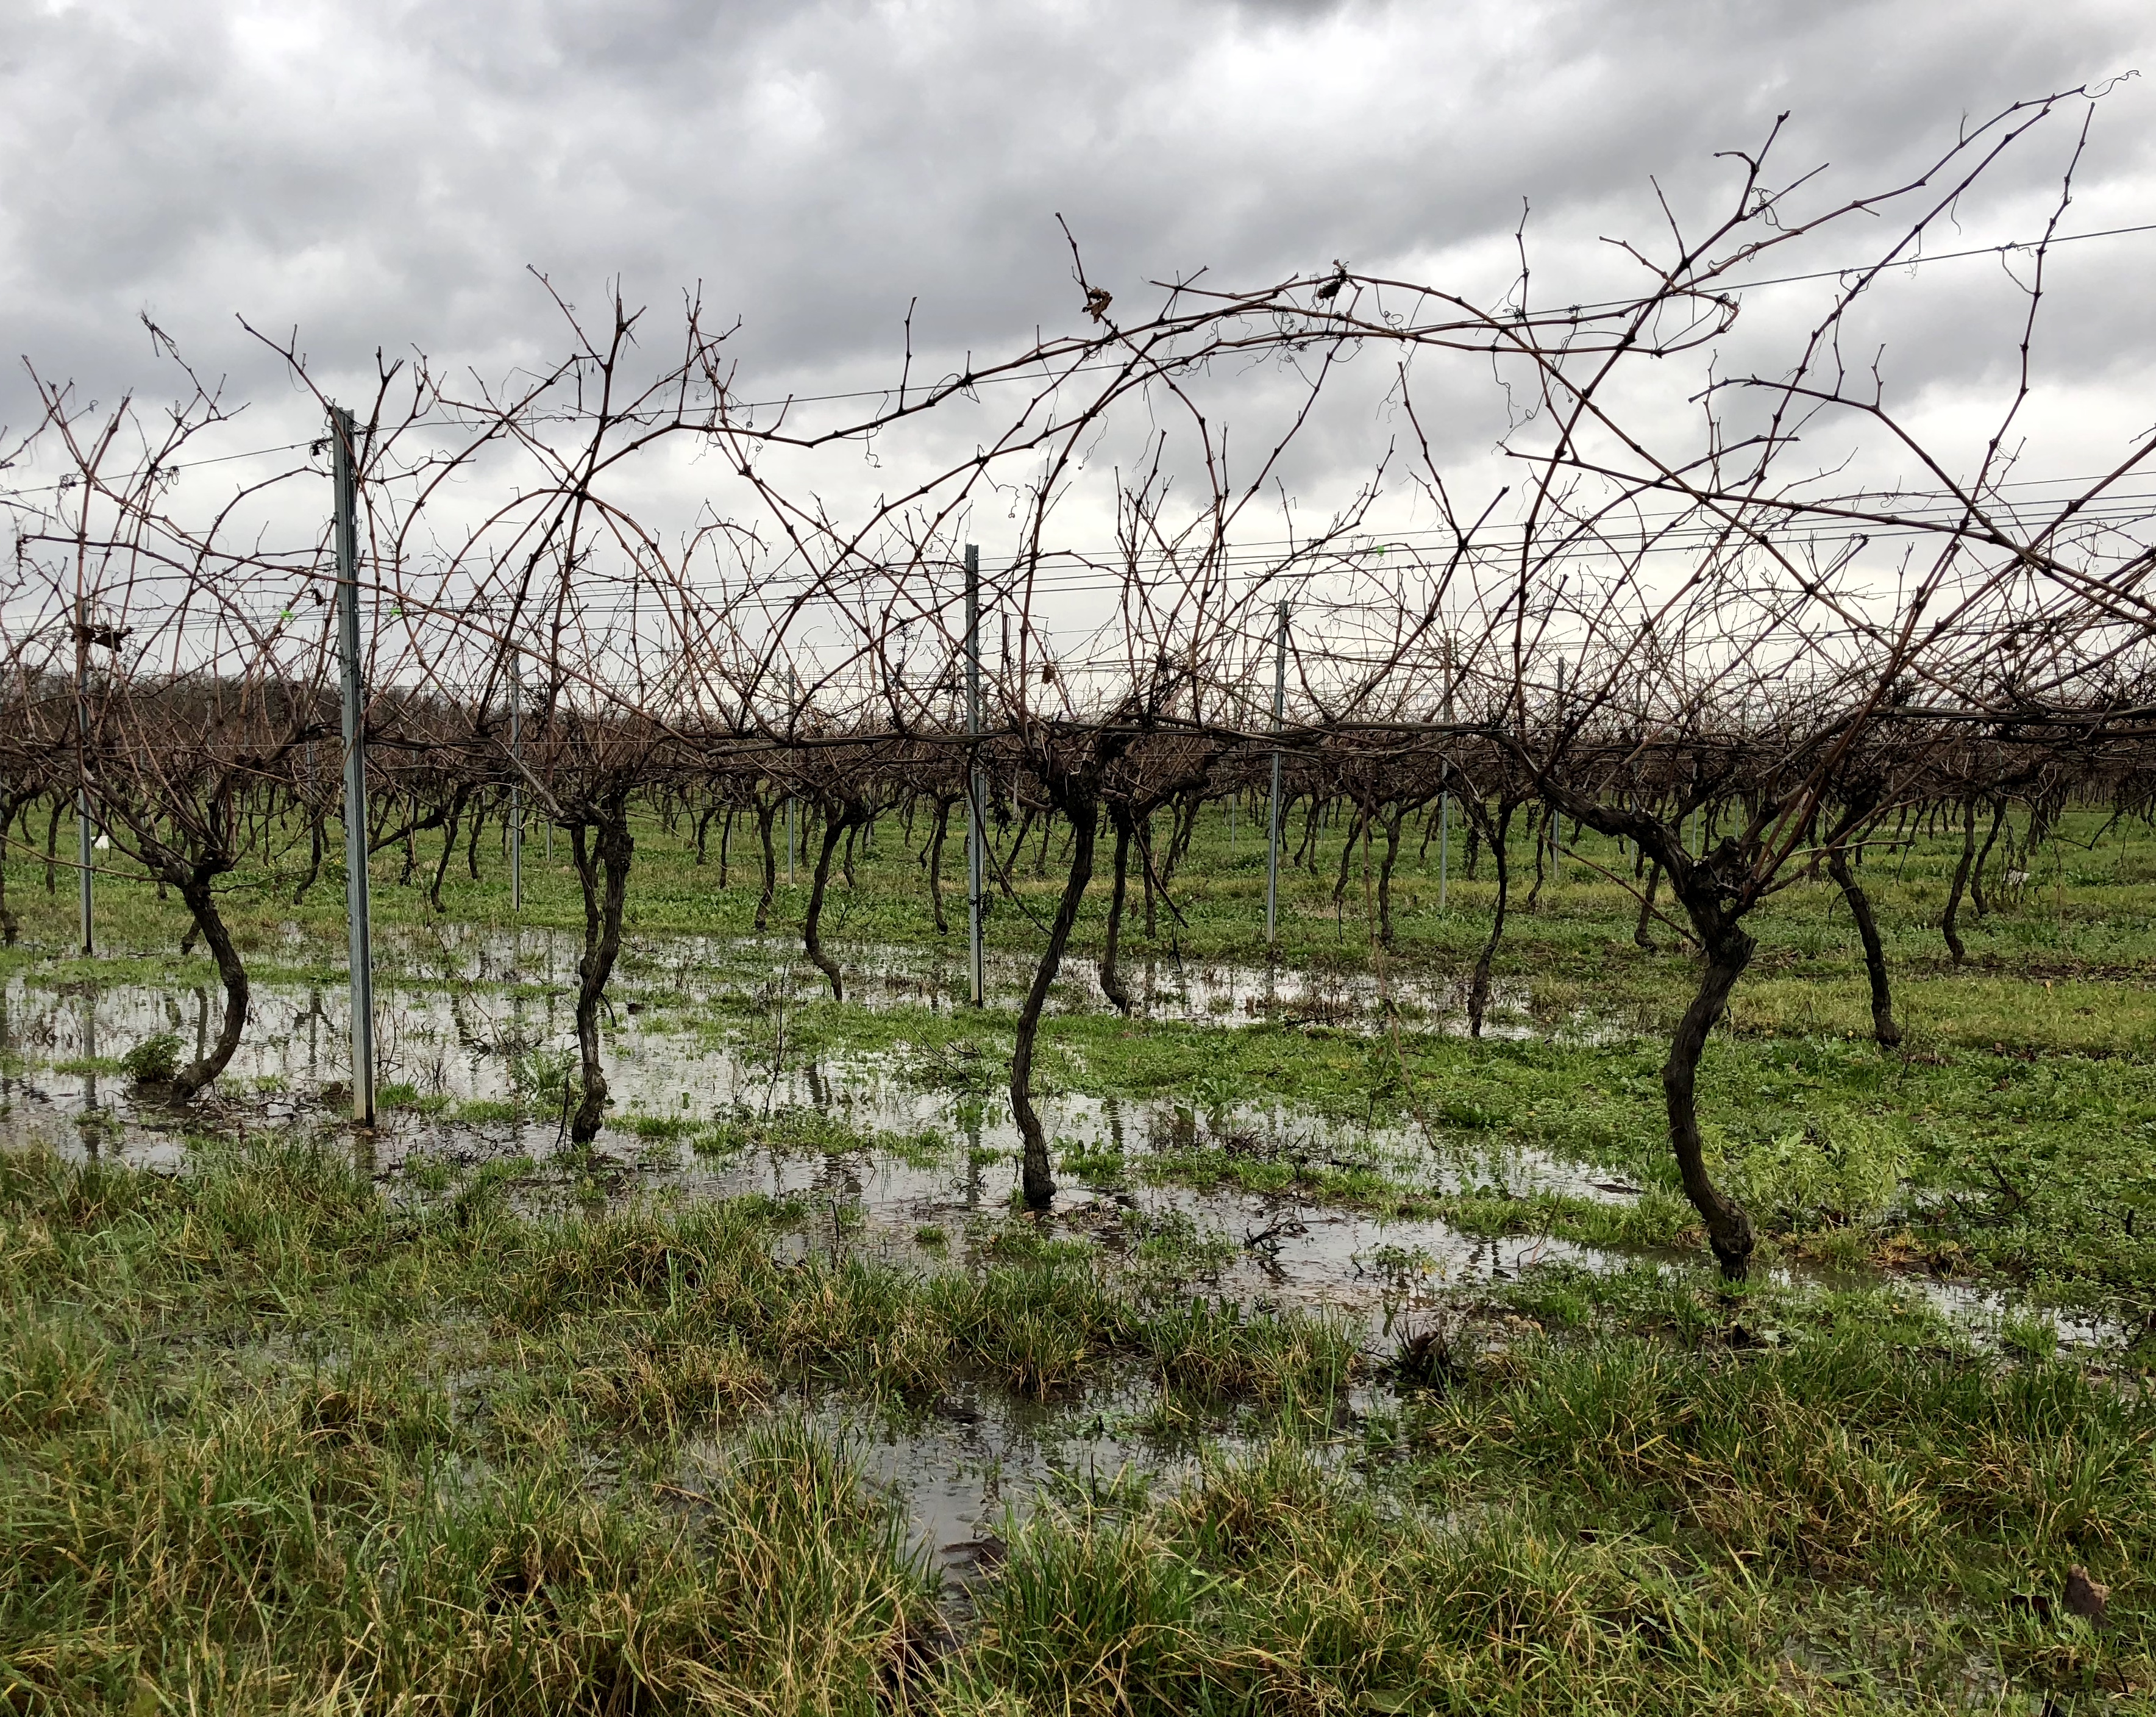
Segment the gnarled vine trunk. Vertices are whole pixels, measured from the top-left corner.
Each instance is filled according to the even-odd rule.
[[[1702,933],[1704,963],[1697,993],[1679,1023],[1662,1074],[1670,1137],[1686,1196],[1706,1224],[1709,1244],[1726,1277],[1739,1281],[1745,1277],[1756,1239],[1747,1212],[1715,1185],[1706,1164],[1696,1103],[1696,1076],[1708,1035],[1724,1013],[1731,993],[1756,948],[1756,942],[1732,919],[1727,919],[1717,909],[1706,916],[1694,910],[1694,922]]]
[[[1964,807],[1963,845],[1940,927],[1954,964],[1965,963],[1967,950],[1958,933],[1958,913],[1976,856],[1975,803],[1972,796]]]
[[[599,1015],[606,986],[619,951],[626,886],[634,851],[624,800],[616,798],[600,806],[590,825],[593,841],[583,821],[570,824],[572,855],[582,887],[585,912],[584,949],[578,965],[579,980],[575,1013],[580,1059],[580,1098],[569,1130],[572,1142],[587,1144],[598,1136],[609,1095],[601,1062]]]
[[[227,867],[222,863],[207,862],[172,877],[217,969],[225,991],[224,1013],[217,1039],[196,1061],[174,1076],[174,1093],[183,1099],[192,1098],[223,1073],[238,1048],[249,1013],[250,984],[244,966],[209,888],[212,880]]]
[[[1471,975],[1467,1005],[1471,1036],[1481,1037],[1491,991],[1491,968],[1503,932],[1509,898],[1508,834],[1514,806],[1502,804],[1488,840],[1496,873],[1496,891],[1491,932],[1479,954]],[[1475,815],[1478,827],[1484,814],[1478,809]]]
[[[1994,799],[1993,822],[1972,869],[1969,880],[1971,904],[1980,921],[1989,912],[1989,903],[1984,882],[1986,868],[1993,849],[1999,839],[2005,820],[2008,801],[2002,796]]]
[[[842,840],[866,820],[866,811],[847,805],[834,814],[827,810],[824,816],[824,828],[802,931],[804,950],[813,964],[825,974],[832,987],[834,1000],[844,1000],[841,969],[824,950],[820,937],[820,921],[834,856]]]
[[[1070,794],[1062,807],[1073,828],[1070,866],[1049,938],[1019,1017],[1009,1087],[1013,1110],[1023,1139],[1022,1190],[1028,1209],[1045,1209],[1051,1203],[1055,1191],[1044,1128],[1031,1101],[1029,1083],[1034,1044],[1047,995],[1055,980],[1092,869],[1098,808],[1091,794]]]
[[[754,918],[754,929],[760,933],[767,929],[769,916],[776,890],[777,863],[773,828],[779,809],[776,802],[758,802],[756,808],[762,853],[762,885]]]
[[[1633,937],[1635,945],[1649,953],[1655,952],[1656,947],[1650,933],[1650,925],[1653,918],[1655,900],[1661,878],[1661,869],[1658,861],[1650,861],[1648,866],[1645,887],[1640,897],[1640,903]]]
[[[1830,875],[1841,889],[1858,931],[1870,983],[1871,1010],[1876,1039],[1883,1046],[1892,1047],[1901,1043],[1902,1034],[1892,1015],[1891,988],[1881,935],[1868,894],[1854,876],[1845,850],[1836,846],[1827,854]]]
[[[1394,935],[1392,917],[1391,882],[1399,851],[1402,828],[1408,809],[1404,805],[1396,809],[1393,816],[1385,823],[1386,846],[1379,871],[1377,886],[1380,945],[1389,948],[1394,945]]]
[[[939,935],[948,934],[949,928],[942,899],[942,859],[952,800],[938,797],[929,846],[925,856],[929,894],[935,926]]]
[[[1128,860],[1132,838],[1132,823],[1127,812],[1111,810],[1111,815],[1116,830],[1111,897],[1098,977],[1104,995],[1127,1017],[1132,1012],[1132,999],[1118,965],[1121,928],[1127,889]]]

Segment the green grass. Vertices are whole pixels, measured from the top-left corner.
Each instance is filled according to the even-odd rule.
[[[1964,923],[1973,963],[1953,967],[1935,926],[1958,843],[1952,835],[1873,855],[1863,870],[1886,926],[1907,1042],[1890,1055],[1869,1042],[1866,992],[1845,911],[1831,887],[1800,882],[1756,915],[1762,948],[1702,1074],[1710,1144],[1772,1244],[1794,1258],[1989,1274],[2041,1298],[2107,1308],[2136,1319],[2156,1311],[2147,1148],[2155,1139],[2156,838],[2081,812],[2030,862],[2030,884]],[[1243,1160],[1198,1148],[1118,1164],[1078,1154],[1069,1173],[1111,1181],[1132,1172],[1399,1213],[1440,1214],[1478,1233],[1543,1231],[1603,1246],[1692,1244],[1662,1135],[1660,1041],[1689,993],[1690,965],[1666,927],[1654,954],[1633,947],[1630,897],[1586,863],[1568,861],[1513,922],[1498,964],[1545,1026],[1599,1020],[1615,1036],[1471,1042],[1441,1033],[1262,1022],[1240,1030],[1093,1015],[1051,1019],[1036,1074],[1044,1090],[1173,1101],[1198,1111],[1248,1101],[1399,1127],[1458,1158],[1527,1150],[1641,1187],[1637,1203],[1445,1195],[1368,1165]],[[1006,1013],[831,1005],[804,980],[780,1004],[762,988],[765,955],[739,956],[708,1004],[690,1003],[662,947],[639,936],[745,933],[754,902],[740,852],[726,891],[678,831],[641,825],[618,995],[665,1015],[671,1029],[791,1063],[877,1056],[915,1082],[999,1103],[1011,1029]],[[1435,857],[1409,848],[1396,883],[1397,947],[1382,954],[1369,943],[1358,858],[1339,912],[1333,912],[1339,831],[1321,841],[1317,874],[1290,869],[1281,959],[1296,966],[1456,976],[1481,937],[1491,884],[1464,879],[1464,837],[1456,831],[1445,911],[1436,909]],[[178,958],[180,908],[139,880],[100,878],[101,936],[143,957],[69,959],[71,903],[20,856],[7,869],[32,944],[0,957],[44,982],[205,981],[205,966]],[[1131,958],[1255,959],[1264,868],[1246,818],[1231,850],[1224,816],[1206,818],[1152,941],[1132,923]],[[293,908],[290,864],[238,872],[225,899],[261,976],[333,980],[343,932],[334,874]],[[921,868],[887,819],[852,888],[838,889],[825,935],[841,958],[866,944],[935,943]],[[875,1149],[925,1164],[947,1147],[941,1139],[865,1138],[819,1113],[686,1126],[678,1135],[699,1150]],[[392,1085],[385,1103],[468,1123],[559,1113],[573,1070],[558,1054],[533,1052],[510,1068],[515,1101],[466,1103]],[[526,923],[573,928],[581,920],[564,845],[552,866],[528,842]],[[490,845],[474,882],[459,856],[444,892],[454,920],[507,923],[502,856]],[[386,929],[434,923],[418,886],[398,887],[398,856],[377,856],[377,912]],[[990,921],[993,944],[1024,952],[1038,939],[1026,913],[1003,901]],[[1057,885],[1029,851],[1014,875],[1036,913]],[[624,1113],[621,1124],[654,1141],[684,1121]],[[1073,962],[1090,958],[1101,905],[1082,915]],[[776,903],[777,936],[798,910],[805,876]],[[1590,837],[1581,851],[1609,870],[1625,869],[1614,849]]]
[[[1516,917],[1498,963],[1543,1035],[1481,1042],[1419,1028],[1051,1017],[1037,1072],[1050,1113],[1060,1092],[1158,1102],[1176,1123],[1158,1140],[1059,1147],[1065,1180],[1113,1191],[1147,1178],[1599,1247],[1640,1262],[1604,1275],[1553,1266],[1440,1295],[1410,1247],[1371,1254],[1423,1296],[1381,1349],[1362,1353],[1341,1324],[1224,1298],[1231,1243],[1186,1220],[1133,1213],[1081,1240],[995,1211],[908,1226],[916,1264],[875,1257],[850,1206],[755,1199],[607,1208],[598,1163],[414,1161],[388,1195],[320,1143],[197,1140],[177,1176],[0,1154],[0,1709],[13,1711],[1712,1712],[2148,1709],[2155,1687],[2145,1569],[2156,1563],[2146,1330],[2156,1319],[2156,839],[2077,813],[2021,897],[1964,924],[1972,963],[1948,963],[1937,928],[1954,839],[1869,860],[1908,1041],[1875,1046],[1853,934],[1833,891],[1799,883],[1757,916],[1762,950],[1702,1072],[1711,1152],[1795,1285],[1726,1289],[1705,1270],[1661,1134],[1661,1046],[1692,977],[1669,931],[1641,953],[1625,892],[1575,863]],[[858,1061],[990,1113],[1007,1072],[1008,1015],[773,996],[762,955],[721,955],[708,1001],[685,990],[664,935],[746,933],[754,899],[651,820],[641,825],[618,996],[675,1031],[787,1067]],[[961,1386],[1081,1416],[1104,1398],[1199,1461],[1189,1483],[1100,1470],[1064,1483],[955,1607],[943,1606],[896,1505],[829,1416],[933,1416]],[[1370,946],[1359,867],[1335,916],[1336,830],[1312,876],[1286,873],[1282,959],[1301,967],[1456,979],[1485,932],[1490,885],[1404,859],[1391,951]],[[0,963],[33,985],[209,982],[148,884],[100,879],[100,958],[71,957],[72,901],[18,856],[6,875],[29,941]],[[867,1131],[817,1108],[712,1116],[619,1111],[616,1130],[646,1149],[954,1160],[964,1139]],[[1256,959],[1263,855],[1209,818],[1152,940],[1128,927],[1130,958]],[[240,871],[225,897],[259,980],[338,981],[343,931],[335,874],[293,909],[291,866]],[[889,823],[824,926],[834,952],[936,943],[919,869]],[[448,1126],[555,1116],[572,1067],[526,1055],[501,1103],[388,1086],[383,1101]],[[2007,1293],[2005,1313],[1973,1334],[1947,1323],[1907,1277],[1970,1277]],[[506,925],[506,874],[490,846],[475,883],[458,856],[444,892],[454,920]],[[527,923],[580,925],[572,876],[527,842]],[[1508,1194],[1497,1170],[1526,1154],[1635,1191]],[[385,854],[375,876],[384,940],[430,916]],[[1444,1185],[1352,1141],[1382,1125],[1455,1168]],[[2048,1308],[2097,1310],[2124,1334],[2102,1350],[2061,1344]],[[1337,1149],[1241,1125],[1264,1108],[1332,1124]],[[2072,1565],[2112,1590],[2101,1627],[2065,1604]],[[991,918],[992,945],[1025,954],[1039,933],[1009,902]],[[1036,914],[1059,886],[1027,854],[1016,874]],[[1105,890],[1095,890],[1071,959],[1094,957]],[[773,912],[782,937],[805,897],[806,871]],[[11,1068],[50,1060],[13,1040]]]
[[[2141,1572],[2156,1554],[2155,1414],[2141,1389],[2022,1333],[1987,1356],[1907,1294],[1724,1289],[1699,1270],[1537,1271],[1403,1333],[1402,1386],[1343,1415],[1350,1380],[1378,1377],[1334,1325],[1188,1295],[1204,1237],[1166,1223],[1119,1252],[987,1221],[926,1275],[785,1244],[813,1214],[759,1199],[541,1221],[511,1211],[507,1176],[439,1173],[396,1206],[324,1151],[259,1141],[243,1149],[205,1144],[178,1178],[17,1154],[0,1160],[0,1684],[14,1709],[424,1710],[918,1710],[1868,1709],[1953,1702],[1968,1683],[2069,1696],[2150,1684]],[[804,1384],[863,1402],[931,1402],[962,1377],[1064,1401],[1135,1367],[1174,1421],[1239,1432],[1245,1454],[1214,1453],[1188,1488],[1099,1476],[1022,1524],[952,1632],[891,1504],[847,1453],[784,1406]],[[2099,1632],[2062,1605],[2069,1565],[2112,1587],[2110,1625]]]
[[[872,1709],[880,1677],[898,1673],[927,1602],[890,1505],[836,1452],[770,1408],[804,1382],[891,1399],[929,1399],[963,1375],[1048,1398],[1132,1365],[1196,1408],[1327,1411],[1352,1370],[1352,1346],[1332,1324],[1142,1295],[1119,1285],[1106,1253],[1027,1237],[927,1278],[844,1255],[781,1262],[773,1244],[804,1220],[798,1207],[751,1200],[546,1223],[508,1214],[503,1176],[416,1174],[420,1203],[393,1209],[346,1165],[312,1149],[204,1146],[179,1180],[21,1154],[0,1159],[0,1684],[13,1709],[286,1709],[345,1698],[364,1708],[602,1709],[620,1694],[685,1703],[717,1686],[801,1709]],[[731,1450],[690,1498],[683,1465],[716,1437]]]

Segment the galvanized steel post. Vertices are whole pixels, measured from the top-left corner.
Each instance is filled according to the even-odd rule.
[[[967,544],[964,550],[966,628],[965,634],[969,747],[968,785],[968,1000],[973,1006],[985,1005],[983,918],[985,865],[984,779],[980,765],[978,743],[982,727],[979,633],[979,552],[977,545]]]
[[[1272,753],[1265,923],[1265,936],[1269,947],[1276,941],[1276,915],[1282,756],[1277,744]],[[1284,600],[1278,604],[1278,623],[1276,643],[1276,682],[1273,705],[1273,729],[1277,736],[1284,722],[1285,668],[1289,621],[1289,604]]]
[[[89,717],[87,705],[90,633],[86,599],[78,594],[76,619],[77,668],[76,684],[79,742],[77,810],[78,825],[80,943],[83,957],[94,954],[93,915],[93,839],[88,781]]]
[[[341,676],[351,1001],[352,1092],[353,1118],[358,1124],[372,1127],[376,1121],[376,1105],[368,875],[369,837],[364,750],[363,674],[359,617],[354,456],[356,429],[351,413],[332,407],[331,424],[335,486],[335,547],[337,575],[337,620]]]
[[[1441,781],[1445,785],[1440,795],[1440,912],[1446,910],[1450,837],[1449,762],[1441,766]],[[1445,635],[1443,655],[1444,686],[1442,716],[1448,727],[1454,719],[1454,678],[1450,634]]]
[[[521,660],[512,644],[510,661],[510,718],[511,748],[514,771],[511,783],[509,838],[512,912],[521,911],[521,849],[522,844],[521,728]]]

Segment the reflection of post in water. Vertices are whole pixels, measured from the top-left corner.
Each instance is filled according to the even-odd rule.
[[[197,1005],[196,1033],[196,1052],[198,1060],[206,1059],[208,1051],[208,1001],[207,991],[198,984],[192,990]]]
[[[961,1121],[968,1143],[965,1205],[970,1211],[980,1209],[983,1190],[982,1154],[982,1104],[976,1099],[963,1103],[961,1110]]]
[[[830,1103],[829,1091],[822,1077],[819,1063],[812,1056],[806,1067],[806,1078],[812,1104],[819,1113],[827,1110]]]
[[[85,989],[83,996],[83,1017],[84,1108],[86,1112],[96,1110],[99,1103],[95,1066],[97,1050],[96,1024],[96,999],[95,991]],[[85,1136],[95,1155],[95,1133],[86,1133]]]
[[[521,993],[512,993],[510,1003],[509,1027],[506,1041],[497,1045],[508,1065],[506,1071],[513,1078],[519,1058],[526,1055],[532,1041],[526,1027],[526,1002]],[[511,1093],[513,1098],[516,1094],[513,1088]]]
[[[1125,1152],[1125,1139],[1123,1122],[1119,1100],[1112,1096],[1102,1098],[1101,1108],[1107,1122],[1114,1152],[1120,1159]]]

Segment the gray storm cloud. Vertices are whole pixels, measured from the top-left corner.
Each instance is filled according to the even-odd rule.
[[[714,314],[745,318],[744,357],[776,379],[836,375],[891,360],[910,302],[917,344],[933,354],[993,348],[1073,317],[1077,306],[1054,214],[1068,217],[1096,275],[1127,296],[1171,271],[1244,282],[1350,260],[1431,270],[1507,234],[1525,198],[1542,233],[1636,228],[1650,215],[1649,176],[1686,198],[1712,182],[1712,150],[1753,144],[1777,111],[1794,112],[1785,161],[1825,162],[1851,184],[1891,173],[2001,100],[2129,69],[2152,35],[2138,5],[1291,4],[688,4],[680,0],[471,0],[452,5],[9,0],[0,83],[2,301],[11,345],[49,370],[111,386],[146,356],[135,316],[147,308],[199,362],[253,382],[275,373],[231,320],[297,329],[317,362],[356,366],[379,347],[489,368],[547,349],[558,333],[527,265],[587,301],[617,276],[632,297],[668,309],[696,286]],[[2081,197],[2092,223],[2150,208],[2145,95],[2129,87],[2106,113]],[[2120,280],[2146,264],[2147,244],[2116,249]]]
[[[888,384],[910,313],[916,380],[1085,326],[1058,215],[1082,244],[1088,275],[1140,315],[1161,278],[1250,286],[1331,265],[1435,282],[1493,305],[1512,287],[1523,208],[1543,305],[1639,285],[1610,234],[1666,244],[1661,198],[1690,226],[1727,209],[1738,174],[1716,152],[1756,147],[1786,111],[1778,172],[1824,169],[1805,195],[1819,205],[1898,182],[2006,101],[2132,71],[2155,35],[2143,6],[2110,3],[1635,4],[960,3],[689,4],[684,0],[469,0],[464,4],[0,0],[0,297],[9,347],[89,399],[169,387],[138,320],[151,315],[197,368],[253,404],[235,445],[266,446],[318,434],[313,404],[236,319],[297,342],[319,383],[361,398],[379,352],[492,380],[561,355],[566,330],[536,270],[583,312],[601,313],[612,287],[651,309],[641,335],[662,368],[685,295],[699,296],[707,325],[730,323],[749,398]],[[2148,419],[2156,353],[2138,284],[2156,251],[2153,233],[2061,251],[2038,353],[2043,388],[2020,418],[2033,470],[2101,470]],[[2010,393],[2022,296],[1994,263],[1977,260],[1887,283],[1849,332],[1886,351],[1894,404],[1955,457],[1979,446]],[[1272,472],[1274,532],[1320,520],[1352,498],[1409,428],[1389,390],[1391,357],[1366,352]],[[856,515],[995,435],[994,393],[875,444],[780,465],[801,493]],[[1472,515],[1510,479],[1495,449],[1510,406],[1485,365],[1418,369],[1419,423]],[[2128,79],[2102,101],[2066,230],[2156,222],[2148,86]],[[1928,246],[2029,236],[2051,214],[2077,120],[2064,118],[2006,162]],[[1238,481],[1296,407],[1292,374],[1275,365],[1204,379],[1215,427],[1232,425]],[[1081,544],[1112,535],[1115,485],[1154,421],[1134,409],[1087,445],[1099,479],[1060,505],[1057,527]],[[1757,296],[1720,361],[1775,368],[1803,336],[1816,298]],[[675,528],[716,503],[712,473],[684,450],[635,476],[637,506]],[[1672,370],[1635,410],[1671,446],[1690,445],[1699,373]],[[1860,260],[1861,220],[1774,260],[1782,271]],[[1825,434],[1804,450],[1818,467],[1902,476]],[[19,366],[0,385],[0,423],[26,423],[34,406]],[[1388,519],[1427,522],[1412,491],[1393,479]],[[192,505],[245,481],[241,465],[214,469]],[[985,499],[973,522],[994,553],[1005,528]]]

